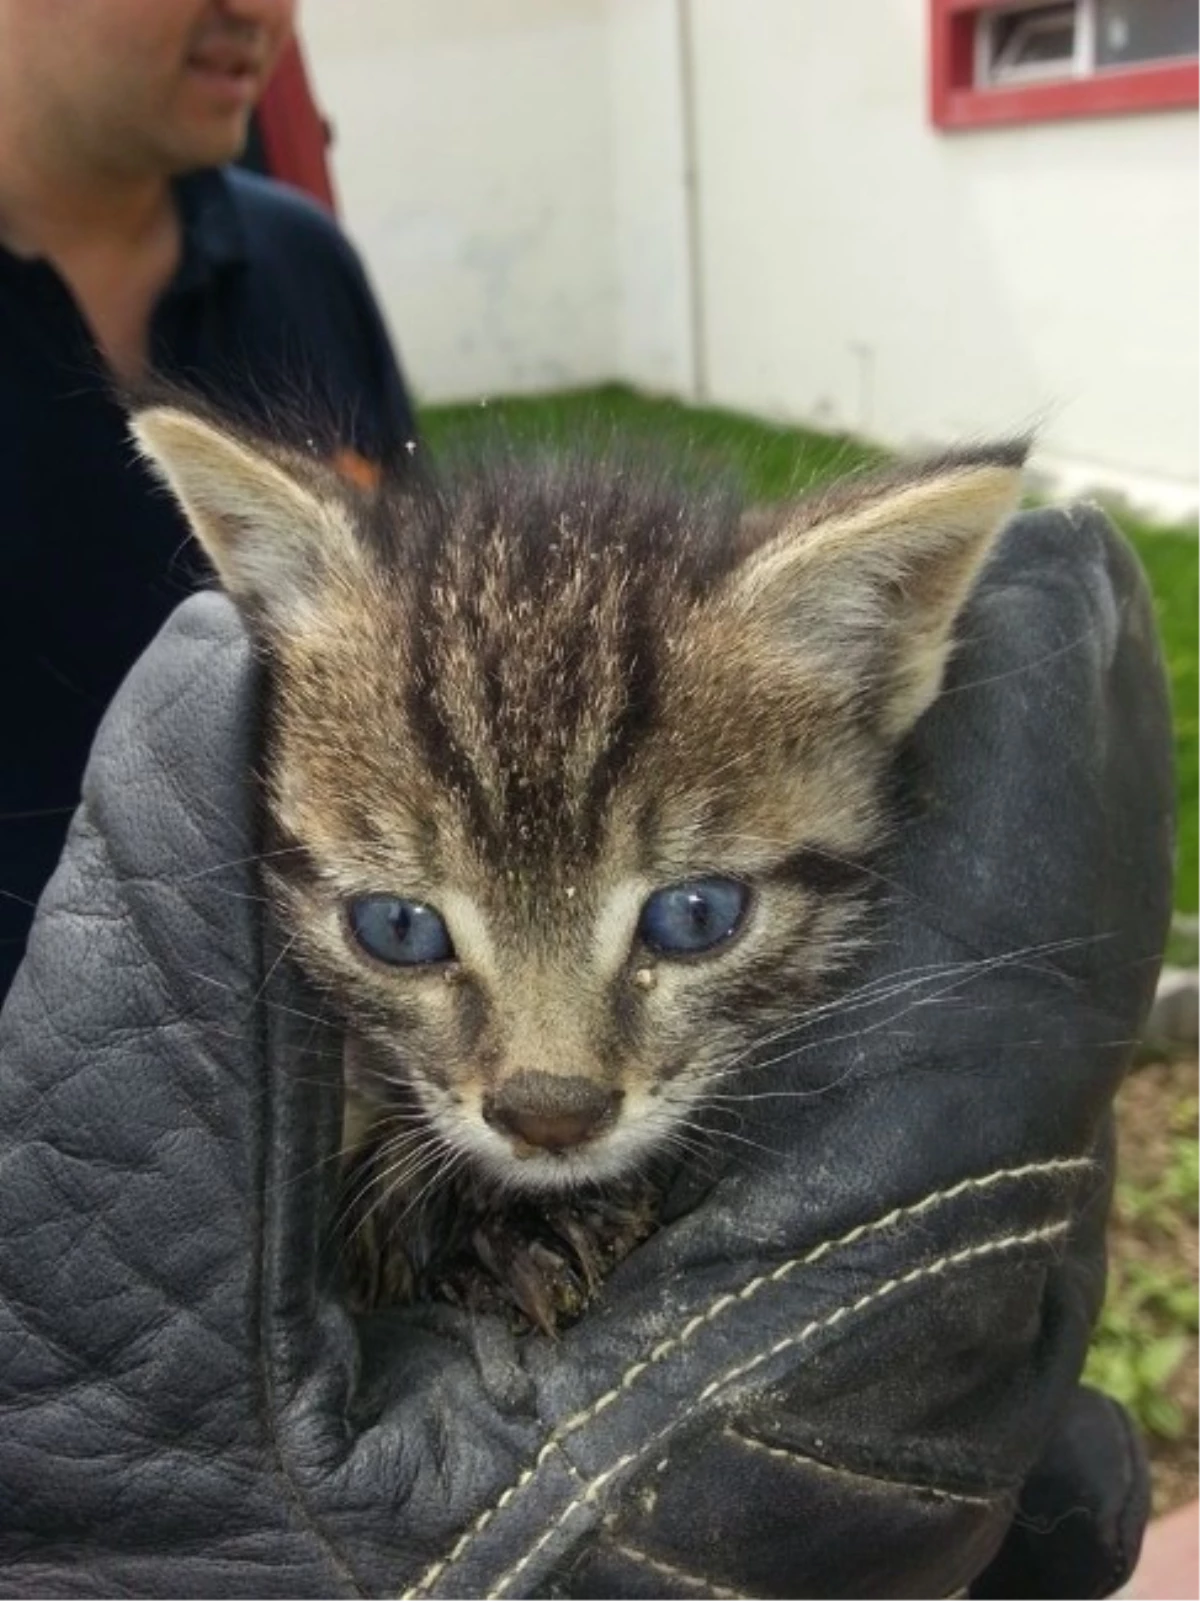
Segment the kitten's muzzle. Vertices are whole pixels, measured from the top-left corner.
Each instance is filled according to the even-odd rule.
[[[532,1071],[516,1074],[482,1099],[482,1118],[492,1127],[528,1147],[550,1151],[565,1151],[595,1138],[615,1123],[624,1093],[599,1085],[587,1078]]]

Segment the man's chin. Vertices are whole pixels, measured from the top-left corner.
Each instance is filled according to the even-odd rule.
[[[245,149],[249,134],[250,118],[248,113],[220,126],[188,131],[172,141],[168,157],[169,170],[172,176],[181,176],[189,172],[225,165],[238,159]]]

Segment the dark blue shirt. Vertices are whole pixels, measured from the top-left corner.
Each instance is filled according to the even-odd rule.
[[[110,373],[68,287],[49,264],[0,251],[0,760],[0,999],[19,961],[35,903],[59,856],[94,731],[122,677],[176,604],[205,574],[203,561],[172,501],[135,458]],[[189,385],[248,418],[332,453],[347,448],[372,461],[396,460],[413,434],[412,411],[386,333],[357,257],[332,220],[299,193],[247,173],[232,170],[191,175],[176,186],[184,237],[180,267],[153,314],[150,359],[157,374]]]

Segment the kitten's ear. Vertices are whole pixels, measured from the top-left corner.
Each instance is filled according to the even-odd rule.
[[[214,423],[175,406],[152,406],[135,414],[131,423],[133,437],[143,456],[176,496],[197,538],[213,564],[222,585],[255,624],[281,624],[311,603],[328,574],[361,564],[361,552],[347,511],[345,491],[332,470],[315,461],[289,461],[284,453],[273,455]]]
[[[745,620],[778,659],[814,668],[862,699],[884,736],[895,741],[902,737],[937,696],[951,647],[954,622],[1000,529],[1017,506],[1026,447],[1023,442],[915,466],[885,478],[848,483],[781,514],[773,528],[762,519],[747,541],[758,544],[732,574],[732,598]]]

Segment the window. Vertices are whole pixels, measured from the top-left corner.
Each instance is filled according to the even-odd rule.
[[[1079,7],[1071,0],[1067,3],[1035,5],[1019,9],[982,10],[977,14],[976,39],[975,88],[1068,77],[1077,73],[1080,47]]]
[[[1200,13],[1194,0],[1057,0],[1051,4],[1028,0],[931,0],[931,118],[938,127],[953,129],[1076,116],[1099,115],[1196,105],[1200,99],[1197,59],[1200,48]]]
[[[1200,10],[1192,0],[1095,0],[1095,65],[1101,69],[1196,56],[1200,47]]]

